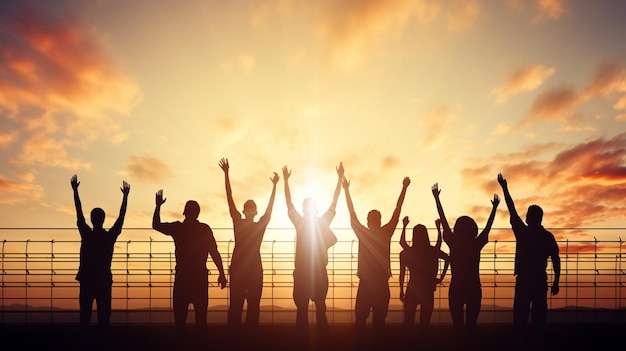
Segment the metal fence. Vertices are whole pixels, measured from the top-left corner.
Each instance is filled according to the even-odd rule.
[[[78,323],[78,283],[75,279],[79,261],[80,240],[23,240],[1,240],[0,285],[0,324],[55,324]],[[558,241],[561,258],[561,293],[549,298],[549,322],[559,323],[602,322],[623,324],[626,320],[626,301],[624,291],[623,241],[616,234],[614,239],[572,240]],[[140,240],[124,240],[125,236],[121,236],[116,243],[112,265],[114,279],[111,324],[173,324],[172,303],[172,291],[175,268],[174,245],[170,238],[161,236],[154,240],[150,228],[125,228],[125,233],[131,232]],[[295,319],[295,307],[292,298],[295,234],[292,228],[268,228],[268,232],[281,232],[278,240],[264,240],[261,249],[264,272],[264,286],[261,304],[261,323],[272,324],[294,323]],[[480,270],[483,297],[479,323],[503,324],[512,322],[513,289],[514,285],[513,266],[515,242],[493,240],[482,250]],[[329,288],[327,300],[329,323],[354,323],[353,309],[358,285],[357,268],[358,240],[338,240],[329,251]],[[217,284],[217,270],[209,258],[209,323],[225,323],[229,300],[228,288],[220,289]],[[391,296],[388,323],[400,323],[402,319],[402,305],[399,299],[399,253],[401,249],[395,238],[400,235],[397,230],[391,248],[392,277],[390,281]],[[436,324],[451,324],[447,300],[451,271],[435,291],[435,311],[430,322]],[[5,237],[40,237],[43,232],[54,237],[58,233],[76,233],[76,228],[0,228]],[[235,243],[231,240],[218,240],[217,244],[227,270]],[[232,228],[213,228],[217,238],[232,237]],[[350,228],[334,228],[339,238],[354,236]],[[549,282],[554,278],[549,264]],[[311,305],[310,319],[314,320],[314,309]],[[495,228],[491,233],[509,230]],[[572,229],[580,234],[581,228]],[[447,252],[445,244],[441,248]]]

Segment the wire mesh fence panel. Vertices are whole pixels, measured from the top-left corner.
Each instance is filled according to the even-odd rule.
[[[0,266],[0,324],[77,323],[79,284],[75,278],[79,264],[80,240],[17,240],[1,241]],[[612,239],[598,240],[558,240],[561,260],[560,294],[549,297],[549,322],[599,322],[624,323],[626,306],[624,287],[623,243],[619,234],[620,229],[576,229],[571,231],[597,233]],[[115,245],[111,268],[113,275],[111,324],[173,324],[172,293],[176,269],[175,248],[171,238],[160,236],[155,241],[150,228],[130,228],[140,240],[123,240],[122,236]],[[261,247],[263,274],[260,323],[269,324],[295,323],[295,306],[292,297],[295,241],[295,232],[288,228],[268,228],[268,232],[275,231],[282,240],[265,240]],[[480,275],[482,286],[482,306],[478,323],[511,323],[515,281],[513,270],[515,258],[515,241],[489,241],[481,253]],[[358,286],[358,240],[340,240],[329,250],[327,314],[330,323],[353,323],[355,298]],[[229,289],[220,289],[217,283],[218,272],[210,257],[206,264],[209,271],[209,323],[225,323],[229,302]],[[399,255],[401,248],[397,240],[399,229],[392,239],[390,258],[392,273],[389,283],[391,297],[387,323],[401,323],[403,317],[402,304],[399,299]],[[451,324],[448,308],[448,291],[452,270],[435,290],[435,310],[431,319],[434,324]],[[76,232],[75,228],[0,228],[0,236],[13,238],[38,237],[40,232]],[[218,247],[227,271],[234,247],[234,240],[221,240],[232,228],[217,228]],[[354,236],[350,228],[333,228],[340,238]],[[557,228],[551,230],[565,238],[569,229]],[[554,279],[552,266],[548,263],[548,282]],[[315,321],[314,308],[311,304],[309,317]],[[193,310],[190,309],[189,321],[193,320]],[[511,229],[492,229],[493,233]],[[441,250],[449,251],[444,243]]]

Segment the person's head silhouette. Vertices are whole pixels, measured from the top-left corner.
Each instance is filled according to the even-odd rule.
[[[377,210],[372,210],[368,213],[367,218],[368,228],[373,229],[377,229],[381,227],[381,213]]]
[[[424,248],[430,246],[430,242],[428,236],[427,228],[422,224],[418,224],[413,227],[413,232],[412,247],[417,248]]]
[[[257,206],[254,200],[247,200],[244,204],[243,208],[243,212],[246,218],[253,219],[257,214]]]
[[[543,216],[543,211],[541,207],[537,205],[531,205],[528,209],[526,218],[526,222],[529,226],[534,227],[540,227],[541,225],[542,220]]]
[[[314,198],[305,198],[303,202],[303,208],[304,216],[307,217],[317,217],[318,213],[318,210],[316,202]]]
[[[94,227],[99,229],[103,227],[103,225],[105,218],[105,213],[103,209],[101,208],[94,208],[91,212],[91,220]]]
[[[185,208],[183,214],[186,218],[187,219],[197,219],[199,215],[200,211],[200,207],[198,203],[194,200],[190,200],[186,202]]]
[[[478,227],[475,221],[471,217],[465,216],[461,216],[456,220],[454,228],[454,233],[456,237],[462,240],[469,240],[473,239],[477,236],[478,232]]]

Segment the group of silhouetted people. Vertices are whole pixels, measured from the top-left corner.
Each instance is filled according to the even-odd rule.
[[[341,162],[336,169],[337,181],[329,208],[320,217],[315,199],[304,198],[301,214],[293,205],[289,183],[291,172],[285,165],[282,172],[288,215],[295,228],[296,238],[293,278],[293,299],[297,308],[296,327],[298,339],[308,339],[308,307],[311,300],[315,305],[318,336],[327,337],[329,330],[326,312],[328,250],[338,241],[330,226],[335,216],[338,197],[343,187],[350,216],[351,226],[358,240],[358,287],[354,309],[356,331],[362,334],[365,330],[367,319],[372,312],[372,330],[374,335],[382,335],[390,301],[389,281],[391,277],[390,252],[391,239],[397,227],[410,179],[405,176],[395,208],[388,222],[383,225],[381,213],[376,208],[367,213],[367,226],[359,222],[350,193],[350,182],[344,175],[344,168]],[[496,193],[491,201],[492,208],[485,227],[480,233],[476,223],[470,216],[459,216],[451,229],[442,206],[439,187],[437,183],[431,188],[439,217],[435,222],[437,229],[436,245],[431,246],[426,225],[418,224],[413,227],[411,245],[406,241],[406,230],[410,220],[408,216],[403,217],[400,241],[400,298],[404,307],[404,325],[414,327],[416,311],[420,305],[420,328],[427,331],[434,306],[434,293],[450,267],[451,277],[448,300],[455,335],[471,337],[474,333],[481,306],[482,294],[479,270],[481,249],[486,245],[500,199]],[[196,327],[206,327],[208,300],[208,273],[206,262],[210,255],[219,272],[218,283],[223,290],[228,284],[222,261],[211,227],[199,221],[200,205],[192,199],[185,204],[183,222],[161,222],[160,209],[166,200],[161,189],[156,194],[152,228],[170,237],[174,240],[176,263],[173,302],[175,325],[181,328],[185,326],[189,304],[193,304]],[[547,258],[551,259],[554,273],[551,294],[558,294],[560,273],[559,248],[553,235],[542,226],[543,211],[538,205],[528,207],[525,223],[518,215],[505,178],[499,173],[497,179],[503,191],[516,241],[515,264],[514,326],[521,336],[530,315],[533,326],[541,326],[546,322],[548,278],[547,273]],[[259,307],[263,286],[263,271],[260,249],[272,212],[279,175],[275,171],[270,178],[272,189],[266,210],[256,223],[257,205],[253,200],[246,200],[241,213],[235,206],[230,181],[228,160],[224,158],[217,163],[224,173],[226,197],[233,224],[235,244],[229,269],[230,279],[230,302],[227,320],[229,327],[238,328],[242,325],[243,304],[247,302],[246,326],[253,329],[259,326]],[[119,217],[109,231],[103,228],[105,213],[101,208],[94,208],[91,213],[92,228],[86,224],[78,193],[79,182],[75,174],[71,179],[77,215],[77,225],[81,236],[80,265],[76,278],[80,283],[80,325],[89,325],[93,301],[96,299],[99,325],[108,326],[111,313],[111,262],[114,244],[122,229],[130,186],[126,181],[121,189],[123,196]],[[449,253],[441,251],[442,240],[448,245]],[[407,271],[409,279],[405,289]]]

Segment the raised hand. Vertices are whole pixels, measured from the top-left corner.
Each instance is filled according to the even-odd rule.
[[[409,217],[407,216],[405,216],[402,221],[404,229],[405,228],[408,226],[409,222]]]
[[[345,190],[348,190],[350,185],[350,181],[344,176],[343,177],[342,185]]]
[[[435,183],[431,188],[433,195],[435,198],[439,198],[441,191],[438,186],[438,183]]]
[[[72,189],[77,190],[80,183],[77,179],[77,175],[75,173],[71,178],[71,185]]]
[[[163,204],[163,203],[167,200],[163,198],[163,190],[161,189],[156,192],[156,197],[155,201],[157,206],[159,206]]]
[[[123,181],[123,187],[121,188],[120,189],[124,195],[128,195],[130,190],[130,184],[125,181]]]
[[[503,188],[507,186],[507,182],[505,178],[503,177],[502,173],[499,173],[497,177],[498,181],[498,182]]]
[[[273,177],[270,178],[271,182],[275,185],[277,184],[280,178],[277,172],[273,172]]]
[[[498,195],[496,194],[494,194],[494,197],[492,201],[491,199],[491,202],[493,206],[493,208],[497,208],[500,202],[500,199]]]
[[[288,180],[289,176],[290,178],[291,172],[290,170],[288,170],[287,166],[284,166],[282,169],[283,176],[284,180]]]
[[[344,173],[345,171],[342,163],[341,161],[338,167],[336,167],[337,175],[338,173],[339,178],[343,178],[344,177]]]
[[[218,163],[221,169],[226,173],[228,172],[229,168],[229,163],[227,158],[222,158]]]
[[[410,182],[410,178],[409,177],[405,177],[403,180],[403,187],[405,187],[405,188],[409,186]]]

